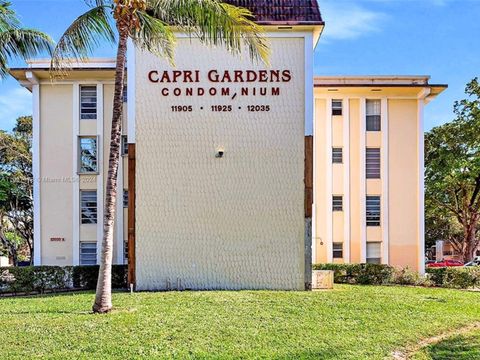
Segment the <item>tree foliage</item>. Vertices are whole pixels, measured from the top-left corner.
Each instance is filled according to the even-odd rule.
[[[32,130],[32,119],[29,115],[17,119],[16,125],[11,133],[0,131],[0,244],[4,252],[16,262],[20,253],[26,254],[29,258],[33,258],[33,187],[31,146]]]
[[[426,213],[427,237],[431,241],[438,239],[449,240],[456,251],[462,254],[464,261],[470,261],[479,245],[480,193],[480,85],[476,77],[466,87],[465,91],[469,98],[455,102],[454,107],[455,119],[451,122],[434,128],[425,135],[425,157]]]
[[[62,77],[67,73],[73,61],[84,61],[105,41],[114,45],[118,40],[117,36],[119,32],[126,31],[129,38],[140,48],[167,59],[173,64],[176,39],[174,31],[182,32],[198,38],[206,45],[224,47],[231,53],[238,54],[246,50],[253,61],[269,62],[269,47],[261,26],[255,24],[253,14],[248,10],[215,0],[86,0],[87,5],[91,7],[88,11],[78,17],[67,29],[58,42],[54,50],[51,63],[52,75]]]
[[[0,78],[5,77],[8,73],[8,61],[14,58],[19,58],[26,59],[31,58],[43,52],[51,53],[53,42],[49,36],[39,31],[32,29],[27,29],[22,27],[15,13],[11,8],[11,3],[6,1],[0,0]]]
[[[253,61],[260,60],[268,63],[269,49],[261,27],[256,24],[250,11],[215,0],[87,0],[90,10],[78,17],[63,34],[54,50],[51,64],[52,76],[63,76],[74,61],[83,61],[104,41],[112,43],[117,42],[117,49],[114,94],[111,129],[108,171],[106,183],[103,228],[102,250],[98,282],[93,311],[97,313],[106,313],[112,309],[111,296],[111,273],[113,254],[113,234],[117,196],[117,179],[120,154],[121,122],[123,107],[123,93],[125,76],[127,41],[129,39],[139,48],[174,62],[174,49],[176,40],[175,31],[183,32],[197,38],[206,45],[222,46],[232,53],[237,54],[246,49]]]

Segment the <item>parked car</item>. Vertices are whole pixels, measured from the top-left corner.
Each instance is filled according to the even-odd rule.
[[[480,256],[475,257],[472,261],[471,261],[465,264],[464,266],[469,266],[467,267],[474,266],[480,266]]]
[[[455,267],[464,266],[464,263],[460,261],[456,260],[442,260],[434,263],[428,264],[427,263],[427,267],[431,268],[442,267]]]

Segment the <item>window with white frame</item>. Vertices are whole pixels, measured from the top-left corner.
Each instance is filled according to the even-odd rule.
[[[381,169],[381,159],[380,148],[367,148],[366,151],[366,178],[369,179],[380,179]]]
[[[366,100],[366,131],[381,131],[381,100],[376,99],[374,100]]]
[[[83,136],[78,138],[79,156],[79,164],[78,168],[80,173],[98,173],[98,162],[97,141],[97,137],[92,136],[88,137],[87,136]]]
[[[380,196],[366,196],[366,225],[369,226],[380,226],[380,213],[381,209]]]
[[[95,242],[80,242],[80,255],[79,253],[80,261],[80,265],[96,265],[97,263],[97,243]]]
[[[128,240],[125,240],[124,243],[124,261],[125,259],[124,263],[127,264],[128,264]]]
[[[128,155],[128,139],[127,135],[122,135],[121,138],[121,152],[122,156]]]
[[[343,258],[343,243],[335,243],[334,241],[333,246],[333,257],[334,259]]]
[[[80,85],[80,120],[97,120],[97,89],[96,85]]]
[[[123,90],[123,102],[125,102],[126,103],[128,99],[128,96],[127,85],[124,85]]]
[[[333,100],[332,101],[332,115],[342,115],[342,100],[335,99]]]
[[[80,192],[81,220],[81,224],[97,224],[97,192],[94,190],[83,190]]]
[[[367,263],[380,264],[381,262],[381,243],[379,242],[367,242],[366,247],[366,261]]]
[[[332,163],[343,163],[343,149],[340,147],[333,147],[332,150]]]
[[[123,191],[123,206],[124,208],[128,208],[128,191],[129,190],[125,189]]]
[[[333,195],[332,198],[332,211],[343,211],[343,196],[341,195]]]

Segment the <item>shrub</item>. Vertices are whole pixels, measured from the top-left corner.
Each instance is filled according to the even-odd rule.
[[[99,266],[74,266],[73,269],[72,280],[73,278],[73,287],[78,288],[92,290],[96,288],[99,270]],[[116,289],[120,289],[127,288],[127,266],[121,265],[112,265],[112,288]]]
[[[464,289],[480,286],[480,267],[472,266],[474,267],[446,268],[444,275],[443,284],[444,288],[445,287]]]
[[[433,283],[428,277],[420,275],[418,272],[410,270],[408,267],[401,269],[395,269],[393,274],[392,281],[393,284],[402,285],[425,286],[432,286]]]
[[[371,264],[316,264],[312,266],[313,270],[334,270],[334,282],[337,283],[357,284],[370,285],[381,285],[390,283],[393,275],[394,268],[388,265],[380,264]]]
[[[447,269],[448,268],[427,268],[426,270],[426,274],[429,280],[436,286],[443,286],[445,273]]]
[[[4,288],[6,292],[18,293],[19,292],[26,292],[28,293],[34,291],[34,271],[32,266],[27,267],[22,267],[2,268],[2,279],[6,280],[2,282],[2,288]]]
[[[427,276],[422,276],[418,272],[412,271],[407,268],[401,269],[397,269],[389,265],[377,264],[313,264],[313,270],[334,270],[334,283],[376,285],[394,284],[403,285],[426,286],[437,286],[449,288],[465,289],[475,287],[480,287],[480,266],[468,267],[434,268],[426,268]]]
[[[95,289],[99,270],[99,266],[68,266],[64,267],[56,266],[29,266],[27,267],[12,267],[0,268],[0,293],[26,293],[52,291],[67,289],[81,289],[88,290]],[[127,287],[127,266],[121,265],[114,265],[112,268],[112,287],[118,289]]]

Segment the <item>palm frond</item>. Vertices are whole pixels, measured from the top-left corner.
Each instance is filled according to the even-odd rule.
[[[20,23],[16,16],[15,11],[10,8],[11,4],[10,2],[4,1],[0,1],[0,31],[5,31],[9,29],[19,28],[20,27]]]
[[[62,36],[54,49],[51,62],[51,73],[54,75],[63,75],[67,69],[71,66],[72,62],[85,61],[89,55],[105,41],[111,43],[115,43],[115,34],[109,16],[109,11],[110,7],[106,5],[102,5],[91,9],[76,19],[69,27]]]
[[[34,57],[43,52],[47,52],[51,55],[54,43],[49,36],[39,31],[31,29],[12,29],[10,30],[0,32],[0,77],[4,77],[8,71],[7,64],[8,59],[19,57],[25,59]]]
[[[263,28],[253,21],[254,17],[249,10],[231,5],[215,0],[147,0],[148,6],[155,17],[172,26],[197,37],[204,43],[208,45],[222,45],[229,51],[236,54],[240,53],[245,46],[248,50],[252,61],[262,61],[268,64],[269,48],[267,40],[263,35]]]
[[[137,31],[136,29],[131,35],[132,39],[137,46],[154,54],[160,57],[166,57],[173,65],[174,51],[176,38],[170,26],[162,21],[142,11],[137,11],[136,14],[140,23]]]

